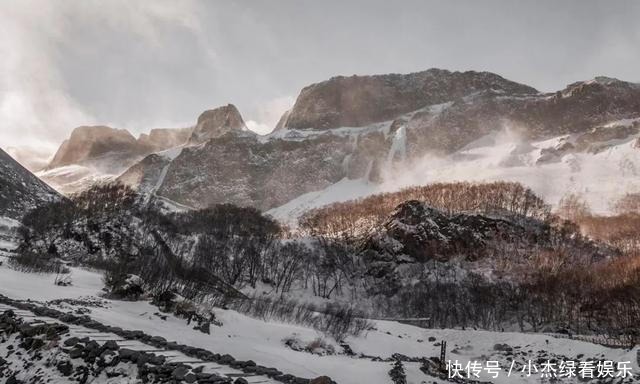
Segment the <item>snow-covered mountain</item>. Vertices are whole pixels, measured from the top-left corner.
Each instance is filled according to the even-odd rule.
[[[6,217],[12,219],[19,220],[28,210],[44,203],[52,201],[59,198],[59,194],[35,176],[6,153],[0,149],[0,217]]]
[[[20,226],[20,221],[25,213],[34,208],[60,198],[57,192],[39,179],[0,148],[0,256],[15,249],[17,245],[17,230]]]
[[[551,205],[556,205],[564,195],[571,193],[581,196],[595,213],[611,212],[612,204],[626,193],[640,191],[640,118],[615,121],[595,127],[583,133],[562,135],[542,140],[528,140],[510,126],[506,126],[468,144],[461,149],[449,154],[436,154],[429,151],[419,158],[385,167],[382,173],[383,182],[376,183],[361,179],[353,180],[344,179],[321,190],[304,194],[279,207],[269,210],[270,215],[280,220],[294,225],[297,218],[306,211],[331,203],[356,199],[372,194],[396,191],[401,188],[438,182],[472,181],[476,182],[509,181],[519,182],[531,188]]]
[[[153,129],[147,134],[142,134],[136,139],[131,133],[124,129],[118,129],[105,126],[82,126],[74,129],[69,138],[62,143],[53,158],[45,168],[36,174],[59,191],[66,194],[81,191],[96,183],[112,180],[125,170],[148,154],[168,149],[185,143],[192,134],[192,128],[160,129]]]
[[[80,161],[82,168],[59,168],[38,174],[48,181],[63,180],[66,185],[95,182],[85,175],[105,164],[120,164],[117,171],[101,172],[163,200],[171,207],[182,209],[206,207],[220,203],[254,206],[286,221],[292,221],[306,209],[334,201],[360,197],[372,193],[441,180],[517,180],[529,186],[554,204],[567,192],[587,192],[597,211],[607,210],[611,196],[638,188],[636,174],[638,167],[637,144],[640,113],[640,85],[604,77],[572,84],[554,93],[541,93],[531,87],[485,72],[455,72],[433,69],[416,74],[338,77],[303,88],[292,110],[284,114],[273,134],[261,136],[249,131],[236,107],[230,104],[202,113],[186,143],[168,151],[126,151],[126,161],[120,161],[119,143],[105,154]],[[122,148],[135,147],[135,139],[129,136]]]

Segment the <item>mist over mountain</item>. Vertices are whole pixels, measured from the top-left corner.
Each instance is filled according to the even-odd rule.
[[[640,60],[640,2],[584,0],[517,2],[505,0],[439,0],[209,1],[204,0],[75,1],[19,0],[0,5],[0,384],[92,383],[207,384],[540,384],[635,384],[640,370],[640,86],[637,67]]]
[[[532,88],[486,72],[455,72],[433,69],[413,74],[339,77],[303,88],[292,110],[284,115],[273,134],[261,136],[247,130],[239,111],[232,105],[205,112],[199,117],[188,143],[164,154],[152,155],[122,173],[120,180],[146,193],[151,193],[183,207],[200,208],[226,202],[267,210],[290,204],[289,208],[273,211],[276,216],[287,216],[294,210],[304,210],[306,195],[326,190],[325,197],[344,183],[359,183],[371,193],[395,183],[399,185],[424,184],[439,179],[433,172],[487,158],[479,148],[485,148],[493,154],[489,168],[476,170],[469,176],[455,170],[455,180],[512,177],[516,169],[524,168],[518,181],[537,184],[537,176],[528,181],[526,175],[547,173],[578,180],[574,186],[567,186],[562,182],[541,192],[555,203],[567,191],[580,192],[589,187],[588,179],[592,172],[631,172],[639,166],[633,155],[633,142],[638,136],[638,119],[640,115],[640,88],[638,84],[602,77],[572,84],[557,92],[541,93]],[[620,154],[617,163],[594,160],[613,148]],[[364,189],[356,187],[355,192],[343,191],[337,199],[357,197]],[[420,166],[430,158],[428,170]],[[598,200],[611,191],[603,191]],[[299,204],[290,202],[301,197]],[[628,188],[636,188],[632,180]]]
[[[640,165],[632,154],[640,116],[640,85],[605,77],[574,83],[557,92],[545,93],[488,72],[453,72],[438,68],[415,73],[366,76],[337,77],[303,88],[293,107],[283,115],[273,133],[263,136],[248,130],[239,110],[231,104],[203,112],[191,128],[153,130],[137,139],[126,130],[100,126],[76,128],[58,150],[46,169],[38,175],[64,192],[75,192],[101,181],[118,180],[143,192],[161,198],[172,208],[203,208],[226,202],[272,211],[276,217],[289,221],[317,205],[410,185],[418,185],[441,180],[515,180],[531,186],[555,203],[567,192],[581,193],[592,186],[587,179],[599,173],[612,176],[597,184],[604,190],[592,195],[592,201],[599,210],[608,210],[604,201],[615,188],[616,175],[634,174]],[[560,178],[555,186],[541,185],[537,181],[544,173]],[[485,162],[485,166],[470,173],[463,172],[475,161]],[[616,150],[616,161],[597,160],[610,150]],[[634,179],[627,179],[625,189],[639,188]],[[576,181],[568,186],[564,178]]]
[[[105,182],[113,179],[133,164],[148,154],[168,149],[186,143],[192,134],[192,128],[156,128],[135,138],[127,129],[119,129],[106,126],[82,126],[74,129],[67,140],[63,142],[46,166],[37,172],[38,176],[63,193],[73,193],[81,191],[96,183]]]

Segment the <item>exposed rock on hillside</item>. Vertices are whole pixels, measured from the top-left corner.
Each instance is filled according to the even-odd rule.
[[[395,74],[368,76],[335,77],[327,81],[311,85],[302,90],[286,121],[286,128],[311,129],[322,129],[342,127],[358,127],[381,121],[391,120],[405,113],[412,112],[427,106],[448,102],[477,92],[491,90],[508,94],[521,94],[525,95],[538,94],[535,89],[505,79],[497,75],[486,72],[453,72],[437,69],[432,69],[425,71],[403,75]]]
[[[503,217],[463,213],[448,215],[421,202],[414,200],[410,200],[399,205],[384,223],[372,231],[365,241],[361,253],[366,266],[368,276],[377,281],[376,286],[398,287],[403,279],[409,279],[410,274],[402,265],[430,265],[436,262],[470,263],[475,262],[486,263],[493,266],[500,265],[508,266],[502,272],[507,271],[514,266],[522,266],[532,257],[538,253],[553,249],[554,243],[562,243],[565,261],[577,265],[587,265],[616,254],[615,250],[570,233],[566,233],[553,227],[549,223],[516,215],[508,214]],[[466,270],[475,270],[467,265]],[[378,285],[385,280],[387,284]]]
[[[7,154],[7,153],[0,149],[0,216],[5,216],[14,219],[21,219],[25,212],[32,208],[60,197],[57,193]]]
[[[573,84],[556,93],[542,94],[532,88],[486,72],[455,72],[433,69],[406,75],[393,75],[338,77],[304,88],[292,109],[283,116],[272,134],[262,137],[246,130],[242,117],[232,104],[204,112],[199,118],[187,148],[168,164],[146,161],[136,167],[136,172],[148,173],[145,184],[133,179],[133,187],[158,186],[155,190],[158,195],[187,206],[200,207],[226,202],[268,209],[281,205],[303,194],[323,189],[345,178],[377,182],[399,164],[408,164],[429,154],[451,155],[469,144],[506,129],[522,137],[523,142],[567,136],[565,146],[545,150],[538,155],[540,164],[560,161],[564,155],[575,152],[596,152],[616,141],[632,139],[638,133],[635,127],[609,129],[611,122],[640,118],[640,85],[603,78]],[[519,164],[523,162],[517,159],[504,164]]]
[[[283,204],[293,198],[308,191],[323,188],[341,179],[344,175],[342,165],[346,156],[351,150],[350,145],[342,140],[332,137],[306,141],[293,141],[275,140],[262,143],[253,135],[229,135],[209,140],[205,145],[186,148],[168,167],[162,184],[157,193],[179,203],[194,207],[205,207],[220,203],[231,203],[243,206],[255,206],[262,209],[267,209]],[[154,172],[151,167],[148,172]]]
[[[147,153],[151,152],[162,151],[162,150],[184,144],[188,140],[192,133],[193,129],[191,128],[178,128],[174,129],[168,128],[160,128],[156,129],[152,129],[148,134],[141,134],[137,141],[142,150]]]
[[[246,126],[237,108],[231,104],[203,112],[199,117],[197,123],[189,140],[190,142],[195,144],[204,142],[210,139],[219,137],[229,133],[246,130]]]
[[[537,243],[544,244],[550,236],[550,228],[542,223],[527,219],[527,225],[503,218],[495,218],[477,214],[460,214],[449,216],[436,209],[416,200],[411,200],[399,205],[382,226],[367,241],[367,250],[377,254],[376,259],[385,261],[408,262],[446,261],[461,254],[469,260],[475,260],[488,256],[491,252],[492,242],[525,243]]]
[[[52,168],[72,164],[79,164],[87,160],[97,158],[111,152],[122,153],[138,153],[138,144],[134,136],[124,129],[117,129],[105,126],[82,126],[73,130],[69,139],[65,140],[50,163],[48,168]]]

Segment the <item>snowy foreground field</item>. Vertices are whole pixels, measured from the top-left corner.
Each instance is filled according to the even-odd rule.
[[[346,341],[356,355],[364,354],[368,357],[350,357],[342,353],[342,348],[334,341],[326,339],[328,343],[333,344],[338,355],[324,356],[290,350],[282,341],[293,336],[306,343],[325,336],[312,329],[294,325],[256,320],[233,311],[217,309],[216,316],[224,324],[220,327],[212,326],[210,336],[192,329],[185,320],[168,315],[165,320],[155,314],[159,310],[147,302],[127,302],[107,300],[99,297],[102,287],[102,276],[98,273],[76,268],[72,269],[73,286],[63,287],[54,285],[54,275],[20,273],[9,268],[4,262],[0,269],[0,293],[12,299],[31,300],[43,303],[57,299],[90,299],[102,301],[104,306],[91,306],[89,316],[102,323],[132,330],[139,330],[192,346],[230,354],[237,359],[251,360],[302,377],[330,376],[336,383],[349,384],[367,383],[374,384],[391,383],[388,373],[393,364],[387,361],[375,361],[377,357],[384,359],[398,353],[409,357],[438,356],[440,352],[439,341],[447,341],[447,359],[458,360],[463,366],[470,361],[486,362],[492,360],[499,362],[503,370],[496,380],[483,371],[479,380],[501,383],[542,382],[539,373],[527,377],[525,373],[518,372],[506,377],[512,360],[523,363],[529,360],[564,359],[584,360],[592,358],[617,362],[629,360],[633,375],[640,373],[636,359],[637,347],[632,350],[614,349],[575,340],[554,338],[546,335],[465,330],[427,329],[386,321],[374,321],[375,329],[357,338],[348,338]],[[445,382],[419,371],[419,363],[405,363],[408,384]],[[72,304],[63,303],[52,307],[64,310],[75,309]],[[506,344],[510,348],[500,347],[496,348],[496,344]]]

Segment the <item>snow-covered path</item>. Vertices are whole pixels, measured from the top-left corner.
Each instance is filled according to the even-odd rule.
[[[347,356],[342,353],[326,356],[296,351],[284,346],[283,339],[294,336],[306,344],[318,339],[334,346],[339,353],[342,349],[336,341],[311,328],[274,321],[255,319],[231,310],[214,309],[217,319],[223,323],[221,327],[211,326],[211,335],[206,335],[186,324],[184,319],[169,315],[163,320],[153,314],[159,310],[146,301],[132,302],[97,299],[104,302],[104,306],[90,307],[89,317],[106,325],[128,329],[141,330],[150,335],[160,335],[169,340],[223,354],[227,353],[240,360],[252,360],[259,364],[301,377],[309,378],[326,375],[341,384],[388,384],[391,363],[374,359]],[[497,360],[504,364],[515,358],[536,360],[556,357],[580,360],[590,358],[631,362],[633,374],[640,373],[636,357],[638,347],[631,350],[611,348],[576,340],[555,338],[542,334],[450,329],[426,329],[389,321],[374,321],[375,328],[358,337],[348,337],[345,341],[355,353],[387,359],[396,353],[411,357],[437,357],[440,351],[439,342],[444,339],[448,343],[447,358],[465,364],[471,361]],[[11,269],[5,263],[0,269],[0,293],[10,298],[24,300],[29,299],[43,303],[61,298],[74,299],[84,298],[96,300],[103,286],[101,273],[72,267],[73,286],[63,287],[54,285],[54,275],[22,273]],[[405,363],[409,384],[431,383],[435,379],[420,372],[418,363]],[[482,376],[483,380],[502,384],[539,382],[539,377],[512,376],[508,378],[504,375],[494,380]],[[513,356],[495,349],[497,344],[506,344],[513,348]],[[51,306],[66,312],[75,308],[64,303]]]
[[[39,316],[29,311],[0,303],[0,314],[8,310],[12,311],[27,324],[33,325],[42,323],[51,324],[58,323],[68,325],[69,331],[65,338],[76,337],[80,339],[87,337],[101,345],[109,341],[113,341],[117,343],[120,348],[125,348],[133,351],[140,352],[152,353],[156,355],[165,357],[167,363],[181,363],[190,365],[194,367],[203,367],[203,373],[212,373],[222,377],[235,378],[244,378],[249,384],[257,384],[261,383],[268,384],[278,383],[278,382],[265,376],[247,374],[239,370],[213,362],[210,362],[188,356],[179,351],[168,349],[161,349],[137,340],[127,340],[116,334],[107,332],[102,332],[78,325],[66,324],[56,319],[44,316]]]

